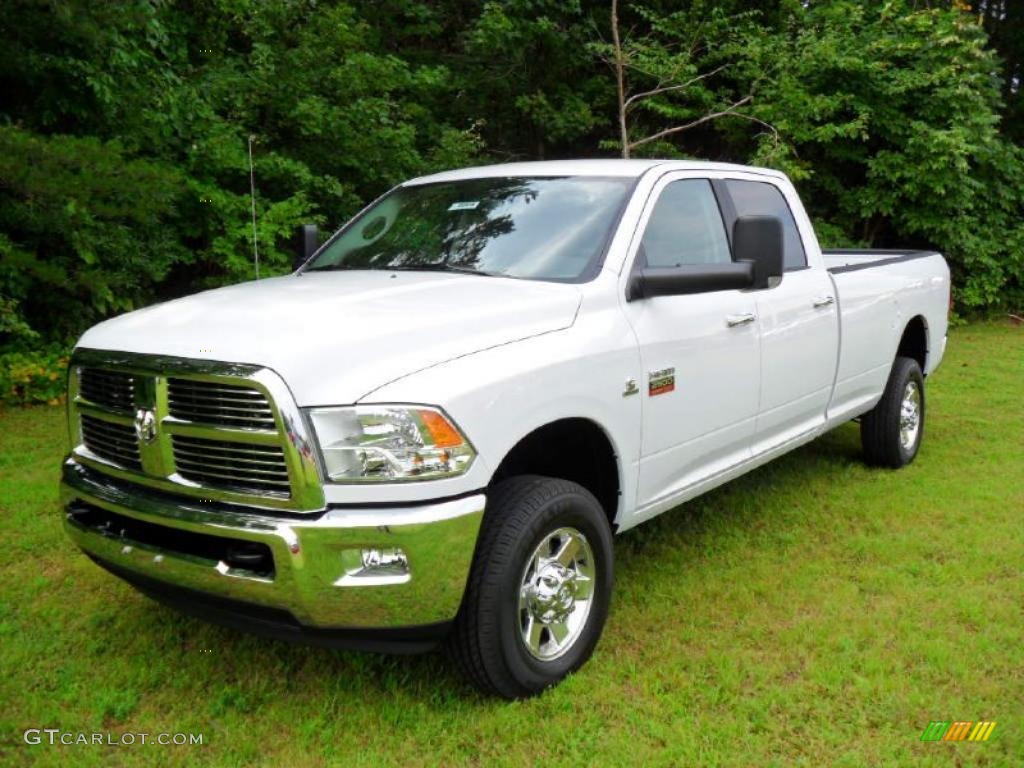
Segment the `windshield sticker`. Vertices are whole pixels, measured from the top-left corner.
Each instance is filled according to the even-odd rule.
[[[361,231],[361,235],[364,240],[371,240],[383,233],[387,226],[387,219],[383,216],[378,216],[369,222]]]
[[[447,210],[452,211],[474,210],[479,206],[479,201],[466,201],[462,202],[455,202],[450,205]]]

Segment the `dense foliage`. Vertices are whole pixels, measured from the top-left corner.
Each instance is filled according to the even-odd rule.
[[[297,224],[311,220],[332,229],[369,200],[410,175],[477,162],[580,156],[616,156],[621,150],[615,75],[609,63],[610,21],[608,0],[507,0],[485,3],[415,0],[200,0],[186,3],[167,0],[0,0],[0,332],[0,400],[51,396],[25,380],[25,371],[56,372],[62,350],[87,324],[141,304],[253,275],[249,148],[255,161],[257,233],[263,275],[287,271],[291,236]],[[631,137],[655,136],[671,126],[695,125],[636,146],[633,156],[687,156],[767,164],[788,171],[799,185],[826,243],[939,247],[955,268],[957,306],[966,313],[1021,305],[1024,282],[1024,179],[1021,9],[1007,2],[947,3],[764,0],[620,3],[623,48],[630,57],[627,87],[635,94],[666,84],[693,82],[636,103],[629,115]]]

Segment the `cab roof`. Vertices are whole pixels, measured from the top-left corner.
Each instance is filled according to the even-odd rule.
[[[740,171],[753,172],[783,178],[783,174],[775,170],[751,166],[715,162],[659,159],[578,159],[572,160],[538,161],[488,165],[447,171],[420,177],[404,182],[406,186],[480,178],[507,177],[582,176],[595,176],[637,178],[656,166],[665,171]]]

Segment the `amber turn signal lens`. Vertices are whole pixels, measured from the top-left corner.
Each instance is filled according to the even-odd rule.
[[[441,448],[455,447],[463,444],[463,438],[459,433],[444,417],[441,413],[433,410],[419,410],[419,415],[423,424],[429,432],[435,446]]]

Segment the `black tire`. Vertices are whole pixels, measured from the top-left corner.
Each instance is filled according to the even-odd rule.
[[[925,409],[925,396],[924,377],[917,361],[906,357],[897,357],[894,363],[882,397],[876,406],[862,417],[860,425],[862,447],[866,461],[875,466],[899,468],[909,464],[916,457],[924,435]],[[903,438],[903,411],[905,397],[910,386],[916,386],[919,397],[917,428],[913,438],[905,442]]]
[[[583,665],[594,651],[606,620],[613,582],[613,549],[611,529],[603,508],[591,493],[574,482],[537,476],[518,476],[501,482],[489,491],[486,510],[461,609],[449,640],[449,651],[470,681],[481,691],[511,699],[527,697],[543,691]],[[576,601],[568,615],[580,624],[560,656],[547,660],[536,658],[524,637],[526,622],[531,621],[530,611],[520,607],[520,594],[539,547],[558,542],[559,532],[568,530],[581,534],[593,557],[573,558],[572,567],[594,569],[589,600]],[[539,621],[542,638],[547,625]],[[547,643],[558,645],[549,633]]]

